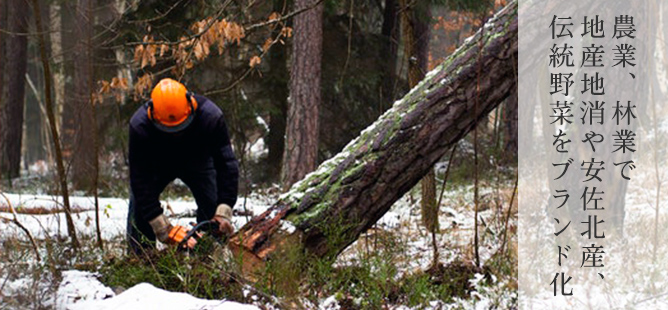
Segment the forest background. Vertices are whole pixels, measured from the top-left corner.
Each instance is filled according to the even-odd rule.
[[[191,91],[211,98],[224,112],[241,170],[240,196],[264,195],[274,197],[308,174],[324,161],[334,156],[422,80],[426,73],[441,63],[507,3],[502,0],[361,0],[339,1],[324,0],[225,1],[217,2],[190,0],[162,1],[43,1],[9,0],[0,2],[0,192],[62,196],[62,209],[67,217],[68,239],[62,239],[64,248],[94,247],[110,253],[120,243],[102,239],[99,217],[106,207],[98,203],[98,197],[128,198],[127,134],[130,115],[147,100],[151,89],[160,78],[171,77],[183,82]],[[421,235],[433,235],[432,273],[420,274],[431,284],[442,282],[443,274],[465,270],[463,294],[441,289],[439,298],[469,295],[473,286],[465,284],[485,265],[478,256],[478,227],[497,225],[488,242],[497,246],[494,274],[505,277],[502,291],[516,290],[516,260],[505,238],[516,238],[512,205],[516,189],[518,111],[516,90],[431,169],[419,186],[406,195],[410,205],[418,207]],[[465,238],[465,248],[447,268],[439,265],[435,235],[456,228],[439,225],[440,217],[453,215],[441,208],[446,181],[450,189],[475,185],[475,196],[462,203],[475,232]],[[69,195],[94,196],[95,221],[96,234],[79,236],[70,215],[91,207],[69,203]],[[400,281],[377,289],[381,298],[371,305],[398,302],[390,296],[410,283]],[[162,199],[188,197],[189,191],[178,182],[169,186]],[[13,212],[24,212],[8,200],[0,205],[9,223]],[[493,210],[495,223],[477,223],[479,211]],[[20,252],[31,249],[26,240],[13,241]],[[215,297],[191,287],[181,289],[198,296]],[[32,246],[40,249],[53,240],[36,239]],[[270,294],[285,295],[276,284],[267,286]],[[46,252],[51,258],[59,251]],[[449,169],[454,157],[457,165]],[[416,304],[429,300],[417,298]]]

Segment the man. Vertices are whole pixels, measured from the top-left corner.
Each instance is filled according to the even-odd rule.
[[[129,144],[130,182],[131,189],[127,229],[127,235],[131,252],[140,253],[145,249],[154,247],[156,239],[166,244],[179,244],[188,229],[180,226],[173,226],[164,214],[159,201],[159,196],[166,186],[176,178],[181,179],[191,190],[197,205],[197,221],[214,220],[218,225],[218,233],[230,235],[234,230],[231,224],[232,210],[237,198],[238,186],[238,164],[231,147],[225,120],[220,109],[208,98],[188,92],[184,85],[172,79],[162,79],[151,92],[151,100],[137,110],[130,121]],[[192,237],[186,246],[193,247],[196,242]]]

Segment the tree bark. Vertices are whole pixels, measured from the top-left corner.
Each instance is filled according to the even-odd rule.
[[[315,7],[295,17],[293,26],[294,34],[292,61],[290,77],[290,91],[286,133],[286,145],[283,158],[282,182],[285,189],[302,178],[316,167],[317,159],[319,123],[318,115],[321,98],[320,90],[322,43],[322,20],[323,4],[321,3]],[[317,0],[295,0],[295,6],[297,10],[313,5]]]
[[[74,66],[74,92],[71,99],[77,118],[68,120],[72,123],[67,126],[74,130],[74,140],[68,146],[71,151],[73,172],[72,178],[74,189],[84,190],[89,193],[93,191],[95,180],[95,168],[97,160],[97,154],[95,150],[95,135],[96,131],[91,99],[92,89],[90,81],[93,76],[92,67],[92,53],[89,44],[93,29],[90,0],[78,0],[75,15],[75,31],[77,39],[74,51],[76,59]]]
[[[404,40],[404,54],[408,64],[408,75],[409,87],[415,87],[424,77],[426,73],[428,64],[428,53],[430,29],[429,28],[429,22],[431,18],[430,10],[428,2],[422,2],[411,4],[406,0],[400,0],[402,15],[402,32]],[[436,187],[435,174],[432,167],[420,182],[421,192],[421,210],[422,222],[428,232],[435,232],[438,227],[438,208],[436,205]]]
[[[8,10],[7,23],[9,34],[6,39],[6,56],[7,62],[4,69],[7,74],[7,91],[0,115],[0,121],[3,125],[0,134],[0,173],[7,178],[14,178],[19,176],[21,153],[22,134],[24,111],[25,89],[25,78],[27,59],[27,39],[29,11],[28,3],[24,0],[12,0],[7,2]]]
[[[412,70],[417,72],[420,81],[423,79],[428,69],[429,50],[430,34],[431,36],[430,28],[431,14],[430,5],[427,1],[417,2],[413,17],[413,30],[415,41],[416,64],[409,63],[409,72]],[[430,233],[436,233],[439,227],[438,218],[438,213],[439,207],[436,200],[436,180],[433,166],[421,181],[422,213],[422,220],[425,227]],[[409,81],[411,88],[418,84]]]
[[[65,92],[65,85],[64,62],[62,43],[62,24],[61,3],[55,2],[49,5],[49,20],[51,32],[50,35],[50,42],[51,52],[53,56],[54,73],[53,76],[53,84],[55,99],[56,126],[61,129],[62,119],[62,113],[64,104]]]
[[[270,102],[271,107],[269,113],[270,117],[269,124],[269,132],[266,139],[268,149],[267,162],[268,171],[267,174],[267,181],[272,182],[280,182],[282,159],[285,147],[286,118],[288,107],[287,99],[289,94],[287,83],[289,79],[286,68],[287,62],[286,48],[282,46],[274,46],[269,52],[268,60],[270,71],[265,79],[268,85]],[[274,0],[273,9],[276,12],[282,12],[283,1],[278,0]],[[274,36],[282,30],[277,27],[274,31]]]
[[[6,102],[5,97],[5,79],[6,73],[4,69],[6,61],[6,57],[5,40],[6,35],[4,32],[0,32],[0,111],[3,111],[3,104]],[[7,1],[0,1],[0,29],[7,29]],[[3,132],[5,125],[0,115],[0,133]],[[4,162],[3,155],[0,151],[0,162]],[[0,175],[0,180],[2,180],[2,175]],[[0,144],[2,144],[1,140]]]
[[[396,93],[396,69],[398,46],[399,37],[398,16],[398,5],[397,0],[385,0],[385,6],[383,14],[383,21],[381,33],[384,40],[382,47],[379,52],[379,57],[386,59],[383,75],[383,82],[381,92],[382,96],[381,101],[383,104],[383,111],[394,102]]]
[[[87,85],[86,89],[88,93],[87,108],[90,119],[89,125],[91,129],[89,135],[92,136],[93,149],[87,160],[92,160],[92,184],[91,189],[94,196],[97,245],[100,250],[104,249],[101,232],[100,219],[99,196],[98,198],[100,166],[99,165],[100,144],[99,140],[97,116],[95,103],[92,96],[94,87],[93,52],[92,34],[93,30],[93,7],[92,9],[93,0],[79,0],[79,6],[85,14],[85,18],[89,21],[84,35],[85,37],[85,48],[87,72],[86,81]]]
[[[505,132],[504,137],[505,160],[509,162],[512,161],[517,161],[518,157],[518,148],[519,144],[518,133],[519,128],[518,125],[518,92],[517,85],[512,87],[512,93],[505,102],[504,117],[503,119]]]
[[[353,242],[387,212],[396,200],[415,185],[447,150],[465,136],[482,119],[508,96],[516,82],[513,58],[517,59],[518,36],[517,31],[517,2],[513,1],[487,24],[484,32],[479,31],[457,51],[426,76],[424,80],[333,158],[325,162],[315,171],[296,184],[264,213],[254,218],[231,238],[230,248],[243,257],[244,269],[250,271],[261,267],[264,261],[296,246],[317,257],[334,257]],[[476,97],[481,98],[476,109]],[[479,79],[478,72],[483,74]]]

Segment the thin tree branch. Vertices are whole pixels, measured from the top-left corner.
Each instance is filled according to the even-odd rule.
[[[227,0],[222,7],[205,27],[202,31],[184,39],[179,40],[175,41],[165,41],[143,42],[131,42],[123,44],[126,46],[151,45],[177,45],[181,43],[187,42],[194,39],[197,39],[206,33],[213,25],[224,12],[227,7],[231,2],[231,0]]]
[[[146,19],[133,21],[129,21],[128,23],[146,23],[155,21],[162,18],[166,16],[180,4],[184,1],[183,0],[179,0],[166,11],[167,12],[162,13],[155,10],[158,14],[157,16]]]
[[[349,63],[351,52],[352,38],[353,26],[352,28],[353,23],[353,19],[354,13],[353,9],[354,7],[354,0],[350,0],[349,19],[349,25],[347,43],[347,52],[346,57],[339,81],[339,85],[341,85],[345,76]]]
[[[23,225],[19,222],[18,217],[15,210],[7,196],[4,193],[0,192],[0,195],[6,200],[7,204],[10,209],[14,219],[4,218],[6,217],[0,217],[0,221],[1,220],[6,223],[9,222],[13,223],[19,227],[28,237],[31,243],[36,256],[38,261],[41,261],[41,257],[38,251],[38,249],[35,241],[28,229]]]
[[[246,78],[254,68],[252,67],[246,70],[243,75],[236,80],[230,85],[226,87],[221,89],[217,89],[205,92],[203,95],[208,96],[215,94],[224,93],[232,89],[233,88]],[[274,45],[278,42],[279,42],[282,36],[280,32],[279,32],[274,39],[267,49],[262,52],[258,57],[263,58],[273,45]]]
[[[478,216],[479,214],[479,184],[478,149],[478,126],[476,123],[474,130],[474,203],[475,207],[474,230],[474,237],[475,257],[476,267],[481,267],[480,263],[479,248]],[[485,40],[481,39],[479,43],[477,58],[478,64],[477,69],[476,84],[475,111],[475,115],[478,115],[478,111],[480,98],[480,81],[482,73],[482,65],[481,60],[484,41]],[[484,38],[484,31],[485,29],[484,24],[481,28],[481,37]]]
[[[449,174],[451,166],[452,166],[454,157],[458,144],[455,144],[452,149],[449,159],[448,165],[444,174],[444,178],[443,179],[441,192],[438,201],[436,205],[436,210],[440,209],[441,204],[444,193],[445,192],[446,184]],[[437,267],[438,269],[439,256],[437,240],[436,235],[436,229],[431,230],[433,253],[432,267],[435,271]],[[438,217],[438,211],[436,215]]]
[[[445,190],[446,181],[447,181],[449,175],[450,169],[452,165],[455,153],[458,147],[458,144],[455,144],[451,152],[450,158],[448,163],[448,167],[447,167],[445,172],[444,177],[442,184],[442,188],[437,205],[438,206],[440,207]]]
[[[71,216],[71,212],[69,200],[69,195],[65,171],[63,164],[63,160],[58,131],[56,127],[55,117],[51,95],[51,77],[50,66],[47,55],[45,41],[43,36],[39,34],[38,39],[40,53],[40,57],[42,62],[45,85],[45,99],[49,122],[56,153],[56,160],[60,186],[60,190],[63,198],[68,231],[74,251],[78,251],[79,245],[74,224]],[[38,0],[32,0],[34,16],[37,30],[41,32],[42,28],[41,17]]]
[[[254,24],[244,27],[244,31],[249,31],[258,28],[276,23],[278,23],[288,19],[312,9],[316,7],[325,0],[318,0],[318,1],[310,6],[294,11],[293,12],[279,18],[270,20],[268,21]]]
[[[49,34],[57,31],[52,30],[37,32],[13,32],[0,28],[0,33],[1,33],[13,36],[28,36],[26,37],[33,36],[37,36],[45,34]]]

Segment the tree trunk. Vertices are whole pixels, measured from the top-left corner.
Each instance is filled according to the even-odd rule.
[[[56,118],[56,124],[59,129],[62,123],[62,113],[64,104],[65,92],[64,58],[63,56],[62,39],[62,24],[61,3],[55,2],[49,6],[49,20],[51,32],[50,36],[51,52],[53,56],[53,64],[54,68],[53,81],[53,85],[55,98]]]
[[[127,56],[126,56],[124,47],[116,47],[114,51],[116,61],[119,65],[117,68],[117,78],[120,80],[126,79],[127,85],[133,85],[133,79],[131,67],[126,60]],[[125,128],[127,120],[122,115],[122,107],[126,102],[129,92],[125,90],[122,90],[116,99],[115,115],[117,128]],[[115,0],[115,6],[114,4],[115,11],[114,18],[118,19],[122,18],[124,13],[126,10],[126,0]],[[128,154],[127,147],[128,142],[126,138],[121,138],[121,150],[124,163],[128,163],[127,154]]]
[[[42,117],[41,108],[41,104],[43,92],[32,90],[38,88],[43,89],[41,75],[41,66],[37,63],[32,62],[28,64],[27,72],[24,78],[26,81],[26,88],[24,114],[24,124],[22,146],[22,153],[23,169],[27,170],[29,165],[37,161],[45,159],[45,150],[43,145],[42,128],[46,120]]]
[[[75,31],[77,39],[74,50],[76,60],[74,64],[74,92],[71,98],[77,118],[69,121],[75,121],[70,126],[74,131],[74,139],[69,146],[71,151],[73,170],[72,178],[74,189],[84,190],[90,193],[93,189],[95,181],[95,169],[97,158],[95,150],[95,123],[91,100],[92,89],[90,82],[93,74],[91,63],[92,53],[88,44],[92,34],[92,15],[90,11],[90,0],[78,0],[75,16]]]
[[[8,8],[8,30],[11,34],[7,35],[6,42],[6,56],[7,62],[4,69],[7,74],[7,91],[0,115],[0,121],[3,125],[0,134],[0,172],[3,177],[14,178],[19,176],[21,154],[22,132],[24,112],[25,78],[27,59],[27,36],[28,28],[29,8],[26,0],[12,0],[7,2]]]
[[[319,127],[318,112],[321,99],[320,88],[322,47],[322,20],[323,4],[321,3],[315,7],[295,17],[293,26],[294,34],[292,61],[290,77],[290,91],[286,133],[286,145],[283,158],[282,180],[284,188],[287,188],[313,170],[317,163],[318,137]],[[299,10],[315,4],[317,0],[295,0],[295,9]]]
[[[85,14],[84,18],[89,21],[84,34],[85,42],[85,47],[87,74],[85,83],[87,83],[87,109],[90,120],[89,124],[91,129],[89,134],[92,138],[93,147],[92,151],[87,160],[92,160],[92,186],[90,186],[94,196],[96,230],[97,240],[97,245],[100,250],[104,250],[101,232],[100,219],[99,199],[98,195],[99,185],[99,177],[100,169],[99,164],[100,144],[99,140],[97,116],[95,103],[93,99],[94,80],[93,59],[93,45],[92,40],[93,22],[93,0],[79,0],[79,7]],[[86,170],[90,169],[86,166]]]
[[[396,0],[386,0],[383,15],[383,21],[381,33],[384,41],[382,47],[379,52],[379,56],[386,60],[383,75],[383,81],[381,93],[382,94],[381,103],[383,103],[383,111],[394,102],[396,93],[396,69],[398,46],[399,37],[398,16],[398,4]]]
[[[424,80],[332,159],[325,162],[315,171],[296,184],[267,211],[253,219],[231,238],[231,249],[242,255],[245,271],[251,271],[262,266],[265,259],[296,246],[317,257],[334,257],[353,242],[387,212],[396,200],[415,185],[447,150],[465,136],[482,119],[509,95],[516,82],[513,58],[517,59],[518,36],[517,31],[517,2],[513,1],[486,25],[484,33],[478,32],[457,51],[430,73]],[[484,72],[478,79],[477,72]],[[476,108],[476,97],[480,98]]]
[[[282,159],[285,145],[286,118],[288,106],[287,100],[288,96],[288,87],[287,82],[289,79],[286,68],[287,62],[286,48],[282,46],[275,46],[269,50],[269,63],[270,71],[265,79],[270,92],[269,96],[271,105],[269,113],[270,117],[269,124],[269,132],[266,140],[268,149],[267,162],[268,171],[267,174],[267,181],[272,182],[280,181]],[[273,9],[276,12],[282,12],[283,1],[278,0],[274,0]],[[274,37],[281,30],[277,27],[274,31]]]
[[[409,4],[407,0],[400,0],[402,15],[402,32],[404,40],[404,54],[408,64],[408,75],[409,87],[413,88],[423,79],[427,70],[429,39],[430,34],[429,23],[431,16],[428,2],[422,2],[413,4]],[[436,205],[436,184],[434,171],[431,168],[420,183],[421,189],[421,214],[423,224],[428,231],[433,233],[438,229],[438,208]]]
[[[417,2],[413,17],[413,30],[415,41],[416,64],[409,63],[409,71],[417,71],[418,80],[423,79],[428,69],[429,50],[430,34],[431,36],[430,28],[431,14],[430,5],[427,1]],[[421,193],[422,201],[421,205],[422,213],[422,220],[425,227],[430,233],[436,233],[439,227],[438,218],[438,213],[439,207],[436,200],[436,182],[434,169],[432,167],[421,181]],[[409,79],[410,87],[415,87],[418,81],[414,82]]]
[[[506,101],[504,112],[504,125],[505,131],[504,138],[505,160],[509,162],[513,161],[517,161],[518,157],[518,145],[519,147],[518,138],[518,92],[517,85],[512,87],[511,94]]]
[[[4,32],[0,32],[0,111],[4,110],[3,104],[6,102],[5,91],[5,80],[6,72],[4,69],[6,61],[5,39],[6,35]],[[7,1],[0,1],[0,29],[7,29]],[[0,115],[0,133],[4,131],[5,125]],[[0,163],[4,161],[3,155],[0,151]],[[2,180],[2,175],[0,175],[0,180]],[[0,141],[0,145],[3,143]]]
[[[68,1],[66,2],[61,2],[61,31],[63,35],[61,39],[62,50],[71,52],[61,54],[63,58],[62,67],[65,78],[64,91],[67,96],[67,100],[64,100],[61,109],[56,108],[55,112],[62,111],[58,123],[62,140],[62,152],[63,158],[67,164],[68,179],[71,177],[71,167],[73,154],[77,129],[78,113],[75,100],[73,100],[75,92],[75,86],[73,80],[74,72],[77,61],[75,51],[75,44],[79,39],[76,34],[77,20],[78,13],[76,7],[77,1]]]

